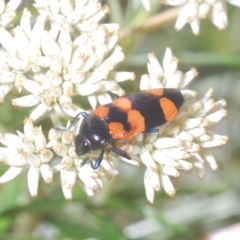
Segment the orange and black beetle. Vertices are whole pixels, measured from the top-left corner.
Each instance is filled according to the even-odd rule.
[[[126,153],[114,146],[114,142],[118,140],[128,139],[142,132],[157,132],[156,126],[157,127],[173,119],[173,118],[177,113],[184,100],[183,96],[179,90],[167,88],[157,89],[142,91],[136,93],[132,93],[118,98],[111,103],[97,107],[90,115],[85,112],[82,112],[77,115],[73,121],[75,123],[80,115],[84,117],[79,130],[75,137],[75,147],[77,155],[82,155],[92,150],[102,150],[94,165],[92,164],[93,169],[97,169],[100,165],[103,157],[105,147],[110,144],[112,145],[112,151],[121,156],[130,160],[132,158]],[[80,166],[84,165],[89,158],[86,158]]]

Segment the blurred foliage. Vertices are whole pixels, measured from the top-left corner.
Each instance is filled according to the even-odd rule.
[[[110,181],[105,183],[105,192],[88,199],[80,188],[74,187],[74,198],[72,202],[66,202],[62,194],[59,179],[55,179],[53,186],[47,186],[41,181],[39,197],[32,200],[28,192],[26,174],[22,174],[16,179],[0,187],[0,239],[16,240],[27,239],[31,240],[78,239],[116,239],[120,240],[129,239],[133,236],[142,236],[137,238],[150,240],[165,239],[170,240],[203,239],[208,233],[226,226],[240,222],[240,210],[239,206],[240,196],[239,174],[240,170],[240,143],[239,139],[240,131],[239,125],[240,119],[240,47],[239,43],[240,37],[240,9],[228,4],[228,11],[229,25],[225,31],[219,31],[208,19],[201,21],[201,33],[198,37],[193,35],[188,24],[179,33],[174,30],[175,18],[155,28],[141,31],[141,25],[151,17],[168,10],[167,6],[162,6],[156,0],[152,1],[152,11],[148,14],[141,8],[140,0],[108,0],[104,3],[110,6],[111,12],[109,17],[106,21],[119,23],[122,29],[120,44],[123,48],[126,58],[120,67],[123,70],[134,71],[137,77],[135,82],[123,83],[122,86],[127,92],[139,89],[139,77],[147,72],[146,66],[148,53],[154,52],[157,58],[162,61],[166,47],[170,47],[173,51],[174,55],[180,59],[180,70],[185,71],[192,67],[196,67],[199,72],[199,78],[190,87],[201,95],[205,93],[209,88],[214,88],[214,99],[225,98],[228,103],[228,118],[218,126],[218,132],[229,135],[229,142],[227,146],[214,150],[220,167],[218,173],[213,173],[206,167],[206,176],[200,181],[194,172],[188,173],[181,172],[180,179],[173,179],[174,185],[178,190],[175,198],[171,199],[162,191],[156,196],[154,205],[149,205],[146,200],[143,183],[143,168],[133,167],[116,160],[115,165],[119,170],[119,175]],[[1,131],[8,132],[22,131],[22,121],[30,109],[26,109],[26,113],[12,108],[10,101],[13,96],[10,96],[0,108],[1,120],[0,127]],[[31,8],[32,1],[25,1],[18,13],[27,5],[33,14],[37,12]],[[52,123],[43,119],[37,123],[50,128]],[[1,164],[0,174],[4,173],[7,168]]]

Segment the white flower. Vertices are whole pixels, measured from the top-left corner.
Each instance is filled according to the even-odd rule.
[[[6,28],[4,27],[8,27],[12,24],[11,23],[15,17],[16,16],[16,12],[15,11],[21,2],[21,0],[11,0],[6,3],[7,2],[3,0],[1,1],[0,2],[0,26]]]
[[[24,168],[28,167],[28,184],[29,190],[31,195],[35,197],[38,193],[38,187],[40,175],[41,175],[45,182],[52,185],[53,173],[52,169],[49,164],[49,163],[53,156],[53,153],[49,150],[45,148],[46,143],[46,139],[42,132],[41,127],[35,127],[30,119],[26,119],[24,122],[24,134],[18,131],[17,132],[18,135],[10,134],[6,133],[6,134],[1,133],[0,138],[1,143],[7,147],[0,147],[0,161],[11,167],[0,178],[0,183],[4,183],[9,181],[18,176],[22,172]]]
[[[211,152],[211,148],[223,145],[227,143],[227,137],[216,134],[211,128],[226,116],[227,112],[224,108],[226,104],[224,100],[216,102],[211,98],[213,90],[209,90],[203,98],[198,100],[195,92],[189,90],[185,90],[186,86],[198,75],[196,69],[191,69],[188,73],[183,73],[177,70],[178,61],[172,54],[171,50],[167,48],[163,62],[162,68],[153,54],[149,54],[149,61],[148,68],[149,74],[142,77],[140,86],[141,90],[153,89],[162,87],[167,88],[171,87],[182,89],[181,91],[185,100],[178,113],[172,121],[158,127],[159,131],[158,133],[139,134],[135,139],[125,143],[119,142],[117,146],[128,153],[136,162],[139,158],[147,168],[145,173],[144,180],[145,188],[148,201],[152,203],[154,199],[155,191],[159,191],[162,187],[171,197],[175,195],[176,191],[171,181],[170,177],[179,177],[181,170],[190,171],[193,167],[201,179],[204,175],[204,161],[208,164],[212,170],[216,171],[218,167],[214,157]]]
[[[40,0],[36,0],[34,5],[39,12],[39,14],[45,18],[48,18],[51,23],[55,24],[60,25],[66,22],[70,24],[72,30],[87,31],[87,32],[96,30],[98,27],[98,22],[104,18],[109,11],[109,9],[105,4],[103,7],[99,1],[93,1],[89,0],[85,1],[80,0],[72,1],[67,0],[59,1]]]
[[[0,59],[2,63],[0,69],[0,101],[2,102],[7,93],[11,90],[14,85],[18,88],[19,92],[24,88],[31,94],[11,100],[14,107],[23,107],[36,106],[35,110],[31,113],[30,118],[35,121],[46,112],[53,110],[59,113],[63,112],[68,115],[73,117],[82,109],[72,103],[72,97],[77,95],[88,96],[91,104],[97,104],[98,96],[108,91],[118,95],[123,95],[125,91],[117,84],[119,82],[135,78],[134,74],[129,72],[115,72],[114,67],[125,58],[121,48],[117,45],[119,25],[114,24],[96,25],[94,29],[90,31],[81,32],[77,31],[73,32],[72,26],[70,22],[64,21],[57,25],[52,22],[49,30],[46,30],[49,17],[43,14],[38,17],[32,28],[29,10],[25,9],[19,25],[14,30],[14,35],[2,27],[0,34],[0,41],[4,51],[0,52]],[[77,5],[78,10],[84,12],[86,6]],[[93,22],[94,13],[89,13]],[[39,1],[45,5],[48,1]],[[51,7],[51,0],[47,6]],[[61,0],[61,4],[68,2]],[[79,20],[82,24],[85,21]]]
[[[142,5],[146,11],[150,11],[151,9],[151,5],[150,0],[141,0]]]
[[[240,7],[240,4],[238,0],[160,0],[164,3],[173,6],[183,6],[180,11],[178,18],[175,25],[175,29],[179,31],[183,28],[186,23],[189,23],[191,27],[194,34],[197,35],[199,34],[200,26],[200,20],[207,17],[211,19],[212,23],[221,30],[227,27],[228,21],[226,7],[227,2],[236,6]]]
[[[61,182],[62,190],[64,195],[67,200],[72,200],[72,189],[76,182],[80,185],[89,197],[92,196],[96,192],[103,192],[103,184],[101,178],[102,176],[109,180],[118,173],[113,167],[111,162],[107,161],[107,159],[103,159],[101,165],[97,170],[93,170],[92,166],[89,164],[83,164],[84,159],[86,159],[86,156],[80,157],[79,158],[75,152],[74,141],[74,134],[76,130],[76,126],[66,131],[67,130],[62,131],[55,129],[51,129],[49,132],[49,142],[46,147],[52,147],[54,151],[59,157],[58,163],[54,164],[53,168],[56,173],[60,173]],[[91,156],[95,156],[93,152]],[[70,126],[68,124],[66,129]],[[95,154],[99,152],[97,150]]]

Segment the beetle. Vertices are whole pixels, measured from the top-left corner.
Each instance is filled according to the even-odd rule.
[[[97,169],[100,165],[103,158],[105,148],[110,144],[113,147],[110,149],[118,155],[130,160],[131,158],[128,154],[115,146],[115,141],[128,139],[133,137],[140,133],[158,132],[157,127],[173,119],[176,114],[183,103],[184,99],[182,94],[178,89],[170,88],[162,88],[160,89],[154,89],[131,93],[121,97],[119,97],[109,104],[99,106],[89,114],[85,112],[81,112],[76,116],[71,124],[72,127],[77,121],[79,116],[82,115],[83,119],[78,132],[75,137],[75,152],[80,156],[94,150],[101,150],[100,154],[97,158],[94,165],[91,163],[93,169]],[[89,156],[82,162],[81,167],[89,160]]]

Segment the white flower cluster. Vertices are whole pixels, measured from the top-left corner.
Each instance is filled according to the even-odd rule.
[[[161,88],[180,88],[184,98],[184,102],[175,118],[170,122],[158,127],[159,132],[155,133],[140,134],[130,142],[117,145],[127,152],[132,158],[133,163],[135,159],[135,165],[139,164],[139,159],[147,167],[144,178],[145,189],[148,201],[152,203],[155,195],[155,191],[159,191],[162,187],[171,197],[175,195],[176,191],[169,177],[179,177],[180,173],[178,170],[183,170],[188,171],[193,168],[201,179],[204,175],[204,163],[206,162],[214,172],[217,170],[218,166],[211,152],[211,148],[226,144],[228,137],[215,134],[212,128],[227,115],[227,111],[223,108],[227,105],[223,99],[216,102],[212,99],[212,88],[207,92],[203,98],[198,99],[195,92],[186,89],[186,87],[197,75],[196,69],[192,69],[185,74],[177,70],[178,61],[172,54],[171,50],[167,48],[163,62],[163,69],[153,54],[149,54],[149,62],[148,67],[149,75],[144,75],[141,80],[140,86],[141,90]]]
[[[11,100],[14,107],[35,107],[24,124],[24,135],[18,131],[18,136],[1,133],[0,142],[7,147],[1,147],[0,152],[1,162],[10,166],[9,170],[0,178],[0,184],[12,179],[21,173],[23,169],[29,167],[28,182],[30,192],[32,196],[36,196],[38,191],[38,183],[40,171],[45,182],[51,184],[53,173],[60,172],[64,195],[67,199],[71,199],[71,188],[77,180],[89,196],[93,195],[93,190],[101,191],[100,174],[93,171],[88,164],[81,168],[72,144],[74,139],[73,134],[67,134],[51,129],[49,133],[50,141],[47,145],[46,139],[41,143],[37,143],[38,137],[34,137],[37,128],[40,132],[42,127],[34,128],[32,123],[48,112],[49,116],[55,124],[60,122],[62,115],[74,117],[83,109],[73,104],[73,96],[87,96],[92,107],[96,107],[98,101],[112,101],[107,91],[119,95],[123,95],[124,91],[118,84],[118,82],[135,79],[135,75],[131,72],[118,72],[113,69],[125,58],[121,48],[117,45],[119,28],[118,24],[99,24],[100,20],[108,14],[108,6],[102,6],[98,0],[57,1],[43,0],[35,1],[34,5],[40,13],[34,22],[29,11],[25,9],[20,20],[20,24],[9,31],[5,26],[10,25],[10,20],[4,24],[4,20],[7,13],[16,9],[21,1],[11,0],[5,5],[0,5],[2,26],[0,30],[0,42],[1,46],[0,57],[0,102],[3,103],[6,95],[15,87],[19,90],[19,97]],[[112,175],[116,175],[117,171],[112,169],[111,164],[107,162],[106,172],[105,176],[109,179]],[[54,153],[50,150],[45,151],[45,147],[52,147],[57,157],[53,157]],[[45,161],[42,155],[46,152],[50,157]],[[36,144],[42,144],[43,148],[39,149]],[[30,144],[29,150],[24,144]],[[57,132],[56,137],[52,132]],[[48,166],[45,162],[51,162]],[[71,141],[67,139],[72,136]],[[104,168],[104,161],[101,167]]]
[[[214,25],[221,30],[227,27],[228,21],[227,13],[226,8],[227,10],[226,3],[232,4],[240,8],[240,0],[159,0],[167,5],[176,6],[183,6],[180,11],[178,18],[175,25],[175,29],[179,31],[183,28],[186,23],[189,23],[191,27],[194,34],[197,35],[199,34],[200,26],[200,20],[209,17]]]
[[[37,196],[40,175],[47,184],[52,184],[53,175],[59,173],[63,192],[66,199],[72,199],[72,187],[78,183],[89,196],[103,190],[102,176],[109,180],[118,173],[113,167],[111,159],[112,155],[110,149],[107,150],[99,168],[94,170],[85,158],[96,159],[100,151],[92,151],[83,157],[76,156],[74,144],[74,134],[78,131],[81,121],[69,129],[69,122],[65,131],[52,128],[48,134],[48,142],[43,134],[41,127],[34,127],[33,122],[48,112],[48,116],[52,119],[55,124],[60,122],[62,114],[74,117],[83,110],[72,102],[73,96],[86,96],[94,109],[98,103],[103,104],[113,101],[107,91],[123,96],[124,92],[119,86],[118,82],[133,79],[135,74],[128,72],[115,72],[114,68],[125,57],[117,44],[118,36],[118,26],[114,24],[97,24],[107,12],[107,7],[102,7],[97,0],[74,1],[64,0],[59,1],[39,0],[35,5],[40,14],[32,27],[29,10],[25,9],[20,22],[10,33],[4,26],[0,30],[0,42],[2,46],[0,54],[0,100],[3,104],[4,98],[15,86],[18,90],[21,96],[12,100],[12,104],[16,107],[24,107],[35,106],[34,110],[24,122],[24,134],[17,130],[17,135],[5,133],[0,133],[0,143],[6,147],[0,147],[0,161],[10,167],[0,178],[0,183],[4,183],[13,179],[21,173],[24,169],[28,169],[28,185],[31,196]],[[140,90],[160,88],[180,88],[185,100],[174,120],[159,127],[159,133],[139,134],[136,138],[123,142],[119,141],[115,144],[132,156],[132,160],[121,159],[131,164],[138,165],[143,162],[147,169],[144,177],[147,199],[153,203],[155,191],[159,191],[161,187],[171,196],[175,194],[175,190],[169,176],[178,177],[181,169],[188,171],[194,168],[201,178],[204,173],[203,163],[207,162],[213,170],[217,170],[217,164],[209,149],[213,147],[220,146],[226,143],[227,137],[215,134],[212,127],[226,115],[225,104],[223,100],[216,102],[210,97],[212,92],[210,89],[203,98],[198,100],[195,92],[186,89],[187,85],[198,75],[196,69],[192,69],[186,73],[177,71],[178,61],[172,54],[171,50],[167,48],[162,67],[153,54],[149,54],[148,75],[143,76],[140,83]],[[7,4],[11,5],[15,1],[11,1]]]
[[[0,101],[3,102],[4,98],[14,85],[21,93],[22,87],[32,94],[11,100],[13,105],[19,107],[25,107],[36,106],[35,110],[31,113],[30,118],[34,121],[48,111],[53,110],[59,113],[63,112],[70,116],[74,116],[82,109],[72,104],[72,95],[78,95],[89,96],[91,103],[96,105],[98,95],[107,91],[113,92],[114,94],[123,95],[124,91],[120,88],[117,82],[134,79],[134,74],[129,72],[117,72],[113,71],[116,65],[124,59],[121,48],[117,45],[119,25],[111,24],[100,25],[96,22],[92,22],[94,13],[91,13],[92,19],[88,16],[84,16],[76,22],[63,16],[60,21],[54,22],[53,20],[61,15],[60,9],[65,9],[64,5],[58,10],[51,8],[52,1],[39,1],[40,7],[37,2],[36,5],[40,12],[40,14],[32,28],[30,12],[25,8],[19,25],[13,29],[13,34],[4,28],[0,28],[0,42],[3,48],[0,54],[1,63],[0,70]],[[96,5],[96,9],[95,14],[102,13],[101,5],[95,1],[85,1],[84,6],[82,1],[76,1],[75,11],[80,9],[91,8],[92,4]],[[77,30],[73,31],[73,24],[77,25],[81,25],[87,23],[95,23],[94,29],[89,28],[84,32],[80,26],[81,31]],[[53,13],[45,9],[47,4]],[[59,1],[62,3],[70,3],[70,1]]]
[[[28,167],[28,184],[29,190],[32,196],[37,196],[39,179],[41,174],[45,182],[52,185],[53,171],[49,164],[50,161],[53,157],[53,153],[48,149],[46,149],[46,139],[42,131],[41,127],[35,127],[30,119],[26,119],[24,122],[24,134],[18,131],[17,132],[18,135],[10,134],[0,134],[0,142],[7,147],[0,147],[0,155],[1,157],[0,161],[5,164],[11,166],[8,170],[0,179],[0,183],[4,183],[11,180],[17,176],[22,172],[25,167]]]

